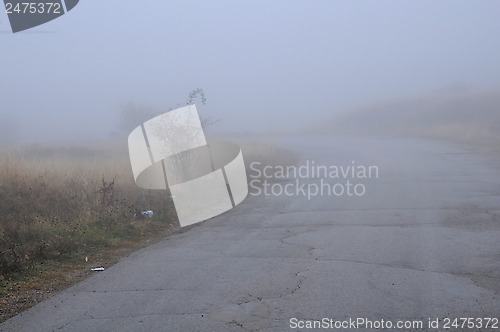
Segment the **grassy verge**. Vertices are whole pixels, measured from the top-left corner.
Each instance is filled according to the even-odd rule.
[[[166,234],[177,226],[175,211],[166,191],[142,190],[135,185],[131,173],[126,147],[117,145],[86,147],[46,147],[34,145],[1,151],[0,163],[0,320],[5,320],[20,309],[24,309],[35,303],[48,292],[58,290],[65,285],[81,279],[77,275],[86,276],[91,267],[108,266],[114,262],[119,252],[127,248],[136,248],[137,244],[145,242],[159,234]],[[153,218],[145,217],[140,213],[145,210],[154,210]]]
[[[259,169],[262,178],[263,168],[267,166],[275,167],[276,166],[282,166],[284,167],[298,164],[300,157],[298,154],[278,146],[272,143],[264,142],[247,141],[239,143],[241,147],[247,171],[247,175],[255,177],[255,173],[248,173],[250,169],[250,164],[254,162],[253,169]],[[277,179],[264,178],[268,181],[273,181]],[[252,180],[249,176],[248,181]]]
[[[108,267],[126,254],[163,238],[179,227],[173,204],[167,191],[143,190],[135,185],[130,166],[126,145],[115,143],[101,143],[92,145],[66,146],[48,146],[34,145],[0,150],[0,322],[89,276],[93,267]],[[272,144],[264,143],[246,142],[241,145],[247,167],[252,161],[258,161],[263,165],[287,165],[296,161],[297,156]],[[145,217],[140,213],[145,210],[154,210],[154,217]]]

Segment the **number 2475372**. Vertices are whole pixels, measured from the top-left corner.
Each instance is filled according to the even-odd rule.
[[[61,14],[61,4],[52,2],[39,2],[35,3],[33,2],[17,3],[15,4],[7,2],[5,5],[7,14]]]

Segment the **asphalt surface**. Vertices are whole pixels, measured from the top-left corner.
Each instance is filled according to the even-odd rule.
[[[0,331],[215,331],[233,330],[287,331],[302,324],[325,318],[342,321],[366,318],[373,322],[422,321],[422,327],[401,329],[418,331],[429,330],[428,321],[438,320],[442,331],[447,318],[482,318],[500,317],[500,164],[496,157],[484,152],[423,140],[342,138],[316,137],[285,139],[280,143],[302,154],[303,162],[314,160],[316,165],[373,165],[378,167],[378,177],[353,179],[352,183],[362,183],[365,189],[364,195],[318,195],[309,199],[305,195],[250,196],[240,205],[224,214],[187,229],[145,249],[135,252],[110,268],[14,317],[0,325]],[[305,184],[319,183],[320,178],[298,179]],[[280,185],[294,183],[295,179],[274,182]],[[333,185],[346,179],[330,179],[325,180]]]

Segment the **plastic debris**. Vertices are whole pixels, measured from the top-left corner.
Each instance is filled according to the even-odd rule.
[[[142,211],[139,215],[141,215],[151,217],[155,214],[154,213],[152,210],[148,210],[146,211]],[[137,217],[138,215],[138,214],[135,214],[132,216]]]
[[[92,268],[91,271],[104,271],[104,268],[103,267],[100,267],[96,268]]]
[[[146,216],[152,217],[154,214],[154,212],[150,210],[146,210],[148,211],[143,211],[142,214]]]

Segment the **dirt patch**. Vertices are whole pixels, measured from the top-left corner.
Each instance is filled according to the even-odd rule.
[[[30,308],[61,291],[66,289],[84,280],[95,273],[91,269],[97,267],[104,267],[105,269],[115,264],[122,258],[139,249],[146,247],[159,241],[170,235],[179,231],[179,228],[172,228],[154,235],[137,243],[130,243],[124,246],[105,250],[103,250],[92,257],[86,257],[79,261],[75,262],[62,263],[54,262],[50,263],[46,262],[47,266],[46,271],[42,272],[37,275],[28,275],[12,277],[8,280],[0,280],[3,283],[6,290],[0,300],[0,323]]]

